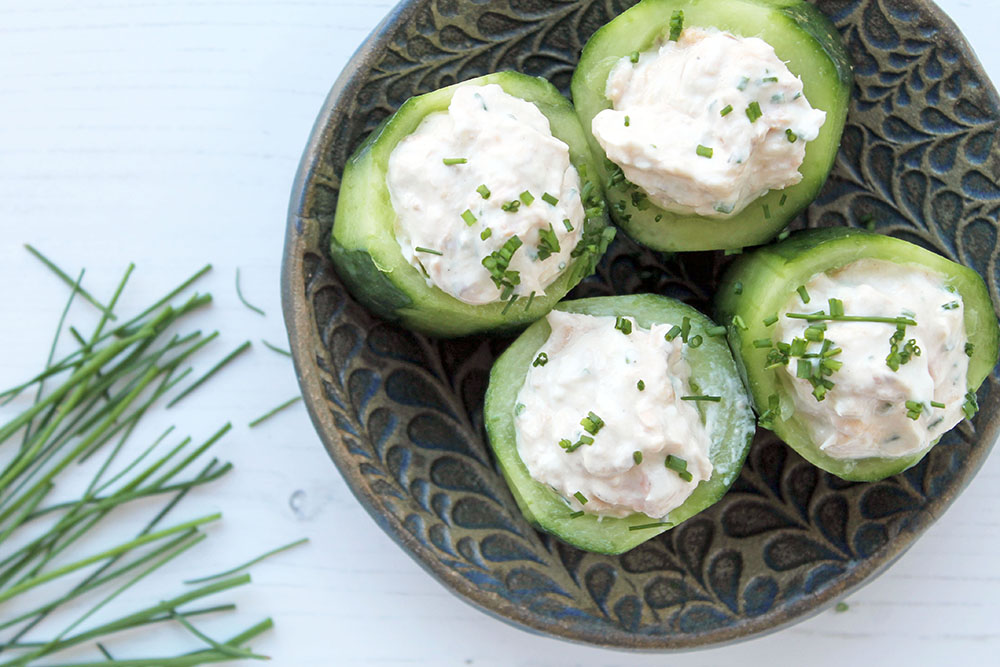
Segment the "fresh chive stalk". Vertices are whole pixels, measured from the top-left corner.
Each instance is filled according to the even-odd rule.
[[[292,356],[291,352],[275,345],[267,341],[262,339],[261,343],[268,349],[283,356],[290,357]]]
[[[253,420],[248,424],[249,428],[253,428],[268,420],[283,411],[290,407],[302,399],[302,396],[296,396],[283,402],[259,417]]]
[[[249,309],[258,314],[266,317],[266,313],[260,308],[248,302],[244,296],[241,289],[240,272],[239,266],[236,270],[235,284],[236,292],[239,299],[242,304]]]

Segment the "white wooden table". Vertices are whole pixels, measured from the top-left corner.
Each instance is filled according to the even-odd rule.
[[[301,405],[256,430],[247,429],[249,420],[298,392],[290,362],[260,345],[261,338],[285,345],[279,306],[278,275],[289,189],[305,141],[323,99],[348,57],[394,3],[381,0],[0,0],[0,387],[26,376],[42,362],[67,290],[20,247],[30,241],[72,272],[87,266],[86,284],[95,294],[109,294],[129,260],[139,265],[125,304],[143,305],[208,261],[216,267],[203,286],[215,294],[215,305],[195,323],[223,334],[201,358],[204,369],[244,339],[254,340],[255,349],[170,415],[156,415],[153,426],[176,422],[180,430],[204,437],[229,418],[237,426],[220,447],[238,470],[216,486],[197,492],[178,511],[178,517],[218,508],[226,518],[185,562],[205,574],[306,534],[313,542],[254,568],[255,584],[228,597],[240,603],[239,615],[216,618],[205,626],[222,636],[271,614],[278,627],[254,645],[280,666],[380,664],[463,665],[721,665],[839,665],[853,660],[869,664],[1000,664],[1000,518],[1000,455],[996,454],[950,511],[886,574],[850,598],[848,612],[829,611],[782,632],[739,645],[678,656],[628,655],[534,636],[492,619],[451,595],[397,548],[357,504],[320,445]],[[1000,3],[995,0],[940,0],[960,25],[995,79],[1000,81]],[[108,644],[121,656],[185,650],[191,644],[181,631],[164,630]],[[127,599],[143,603],[175,591],[192,570],[179,566],[165,570]],[[236,267],[242,268],[244,294],[268,313],[264,319],[240,305],[233,287]],[[72,321],[86,322],[87,308],[77,305]]]

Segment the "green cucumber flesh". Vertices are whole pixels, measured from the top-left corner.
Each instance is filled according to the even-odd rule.
[[[436,336],[457,336],[486,331],[515,331],[547,313],[581,279],[592,272],[612,233],[605,212],[587,219],[587,226],[599,241],[594,252],[584,252],[540,295],[531,300],[521,297],[504,313],[507,304],[499,302],[477,306],[466,304],[427,283],[425,277],[404,258],[394,235],[396,214],[391,204],[386,179],[389,157],[396,145],[417,128],[423,119],[431,113],[447,111],[454,89],[460,85],[500,85],[507,93],[533,103],[548,118],[553,135],[568,145],[572,164],[579,170],[583,187],[590,181],[594,193],[601,192],[590,150],[571,104],[546,80],[512,72],[502,71],[409,99],[362,143],[345,166],[330,245],[332,260],[338,272],[354,296],[381,317],[399,322],[410,328]]]
[[[733,249],[767,242],[815,199],[826,180],[838,151],[853,84],[851,60],[833,25],[818,9],[801,0],[644,0],[597,31],[585,47],[571,84],[574,103],[599,164],[601,179],[616,222],[636,241],[657,250],[678,251]],[[668,30],[671,17],[676,10],[684,11],[684,26],[713,27],[747,37],[759,37],[774,48],[778,57],[803,81],[805,96],[813,107],[827,112],[827,118],[818,138],[807,145],[805,159],[800,168],[802,182],[788,188],[769,192],[739,213],[723,219],[666,212],[645,199],[642,209],[633,204],[628,184],[609,185],[610,170],[603,150],[590,131],[593,118],[611,105],[604,92],[610,70],[623,57],[655,48]]]
[[[705,331],[715,326],[711,320],[691,307],[667,297],[646,294],[585,299],[560,303],[556,310],[600,316],[631,316],[642,327],[647,328],[655,324],[678,323],[686,316],[691,318],[692,333],[704,336],[702,346],[686,349],[686,358],[692,369],[692,376],[703,393],[724,397],[720,403],[698,403],[703,420],[708,426],[712,444],[709,456],[714,468],[711,478],[702,482],[682,505],[669,514],[665,521],[675,526],[718,501],[737,478],[755,432],[754,420],[734,361],[723,337],[706,336]],[[669,529],[666,525],[634,531],[628,528],[661,521],[639,513],[623,518],[597,518],[589,514],[573,518],[566,500],[548,486],[531,478],[517,451],[514,421],[516,400],[537,352],[547,340],[552,329],[543,318],[527,329],[495,363],[491,372],[484,407],[486,429],[495,457],[524,516],[539,529],[550,533],[567,543],[587,551],[610,554],[622,553]]]
[[[764,370],[768,349],[755,348],[753,341],[771,337],[773,329],[766,326],[764,320],[778,314],[799,285],[804,285],[818,273],[835,270],[860,259],[873,258],[929,270],[940,275],[946,284],[956,289],[963,299],[968,341],[974,345],[968,371],[968,388],[976,391],[997,363],[1000,328],[986,285],[976,272],[920,247],[902,240],[849,228],[827,228],[796,233],[781,243],[761,248],[738,259],[724,277],[716,296],[717,316],[728,328],[729,341],[755,405],[766,410],[770,396],[777,395],[788,418],[775,420],[772,431],[805,458],[822,469],[849,481],[874,481],[899,473],[920,461],[931,447],[908,457],[891,458],[835,459],[822,452],[812,441],[807,428],[791,411],[791,401],[779,375],[784,369]],[[735,316],[739,316],[748,329],[732,325]]]

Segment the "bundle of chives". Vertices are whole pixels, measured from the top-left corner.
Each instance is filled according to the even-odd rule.
[[[139,314],[110,329],[109,323],[119,321],[114,310],[134,268],[130,265],[106,307],[81,287],[83,272],[75,281],[34,248],[28,249],[73,288],[58,325],[45,368],[32,379],[0,393],[0,407],[35,388],[34,402],[0,427],[0,453],[9,448],[0,471],[0,667],[24,665],[71,647],[92,642],[105,658],[98,662],[77,664],[179,666],[231,660],[264,658],[245,647],[248,642],[272,626],[269,618],[224,641],[216,641],[194,626],[194,617],[235,608],[231,605],[191,607],[198,599],[248,583],[249,575],[234,576],[196,588],[83,631],[77,628],[120,594],[206,538],[200,527],[222,518],[216,513],[164,527],[166,517],[188,492],[219,479],[233,468],[214,457],[193,474],[189,468],[232,428],[228,422],[201,444],[192,448],[189,436],[167,450],[162,446],[175,428],[171,427],[113,476],[109,473],[143,415],[186,378],[191,369],[181,367],[218,334],[165,335],[192,311],[210,303],[211,296],[196,294],[174,306],[174,301],[211,268],[207,266]],[[205,647],[182,656],[116,661],[100,640],[119,632],[156,623],[175,623],[192,634]],[[101,533],[101,522],[118,509],[140,499],[162,498],[164,504],[134,537],[95,552],[84,552],[65,563],[83,537]],[[96,307],[102,316],[89,338],[68,327],[79,348],[57,361],[54,356],[69,308],[78,294]],[[104,456],[96,473],[76,500],[57,502],[47,501],[57,482],[68,475],[68,468],[93,456]],[[45,641],[25,641],[28,632],[38,633],[53,612],[103,594],[81,616]],[[90,573],[61,594],[39,587],[85,569]],[[246,343],[181,392],[175,402],[202,384],[246,347]],[[32,602],[27,612],[5,612],[3,607],[15,600]],[[226,576],[259,560],[255,559],[245,565],[200,581]],[[264,554],[276,553],[297,543]]]

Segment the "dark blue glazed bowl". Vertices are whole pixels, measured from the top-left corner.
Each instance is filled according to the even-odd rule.
[[[870,484],[848,483],[816,469],[766,432],[759,432],[742,475],[724,500],[684,524],[620,557],[582,553],[532,529],[521,516],[485,444],[481,410],[489,367],[506,342],[482,337],[438,342],[378,320],[352,300],[332,269],[327,250],[343,165],[365,135],[409,97],[492,71],[512,69],[546,77],[566,92],[578,53],[593,31],[633,3],[626,0],[506,0],[411,0],[400,3],[361,47],[332,89],[305,152],[292,197],[282,275],[285,314],[303,393],[320,437],[354,493],[383,529],[438,580],[478,608],[524,628],[567,639],[618,648],[664,650],[710,646],[773,631],[822,610],[887,567],[946,509],[978,470],[998,434],[996,373],[980,390],[981,413],[946,436],[919,465],[896,477]],[[857,87],[839,159],[823,193],[795,226],[863,225],[875,219],[879,231],[920,244],[981,272],[998,304],[997,223],[1000,207],[997,94],[957,28],[928,0],[815,0],[840,29],[855,59]],[[679,298],[706,312],[726,258],[718,253],[658,254],[639,247],[620,235],[599,268],[571,297],[651,291]]]

